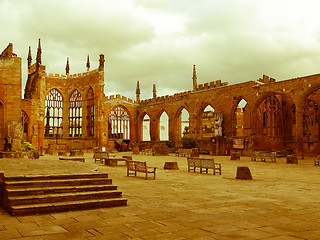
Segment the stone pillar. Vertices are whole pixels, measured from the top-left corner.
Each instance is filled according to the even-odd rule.
[[[302,159],[304,156],[303,145],[303,105],[301,100],[300,102],[296,104],[296,140],[297,148],[296,146],[297,151],[297,155],[301,157]]]

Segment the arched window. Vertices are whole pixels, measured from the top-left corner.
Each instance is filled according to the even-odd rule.
[[[159,133],[160,141],[168,141],[169,139],[169,118],[166,112],[163,112],[160,117],[159,122]]]
[[[94,94],[92,88],[90,88],[87,95],[87,135],[90,136],[94,136],[94,119],[95,115],[94,98]]]
[[[202,114],[202,137],[211,137],[215,136],[215,130],[214,132],[215,123],[214,112],[215,112],[214,108],[210,105],[207,105]]]
[[[118,106],[113,109],[109,115],[108,123],[109,125],[109,138],[118,139],[130,139],[130,118],[128,113],[124,107],[120,106]]]
[[[151,137],[150,136],[150,116],[149,118],[148,114],[145,114],[144,118],[143,119],[143,134],[142,132],[143,136],[142,134],[143,141],[150,141]]]
[[[63,98],[61,93],[56,89],[52,89],[47,95],[45,101],[45,137],[61,137],[62,135],[62,131],[63,109]]]
[[[281,110],[282,112],[280,101],[282,99],[281,96],[276,95],[278,96],[271,96],[265,99],[259,106],[258,111],[258,115],[261,119],[262,126],[263,130],[263,134],[267,135],[268,136],[280,136],[281,134]]]
[[[69,136],[72,137],[78,137],[82,136],[82,98],[80,93],[78,90],[74,90],[72,94],[69,101],[70,105],[69,110]]]
[[[28,138],[28,134],[29,122],[30,121],[28,116],[24,110],[22,110],[21,113],[21,118],[23,129],[23,141],[25,142],[29,142]]]

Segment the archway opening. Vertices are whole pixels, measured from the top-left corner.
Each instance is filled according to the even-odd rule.
[[[151,140],[150,133],[150,118],[147,113],[146,115],[145,113],[145,115],[142,122],[142,140],[145,141],[149,141]]]
[[[248,121],[250,121],[250,118],[248,117],[249,113],[249,111],[246,111],[247,103],[248,102],[244,99],[241,99],[238,104],[234,112],[234,135],[238,137],[246,136],[247,134],[245,126],[246,126],[248,125]]]
[[[111,111],[109,115],[108,122],[109,127],[108,128],[109,134],[109,138],[112,139],[118,139],[129,140],[130,138],[130,117],[127,111],[124,107],[120,106],[117,106]]]
[[[178,119],[179,122],[180,120],[180,124],[178,126],[180,125],[179,133],[180,132],[179,136],[182,137],[186,137],[190,136],[190,132],[189,119],[189,113],[184,107],[180,112]]]
[[[211,138],[215,136],[214,125],[215,127],[214,109],[211,105],[207,105],[204,109],[202,115],[202,138]]]
[[[160,141],[168,141],[169,139],[169,118],[166,112],[164,110],[161,115],[159,121],[159,133]]]

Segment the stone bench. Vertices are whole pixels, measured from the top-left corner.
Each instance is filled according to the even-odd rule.
[[[263,162],[265,162],[269,159],[272,162],[276,162],[276,152],[269,152],[259,151],[255,151],[252,156],[251,159],[251,161],[259,161],[259,160]]]
[[[145,179],[148,179],[148,174],[153,173],[154,177],[155,180],[156,176],[156,167],[147,167],[147,166],[146,162],[134,161],[132,161],[128,160],[127,162],[126,160],[127,168],[127,176],[130,176],[130,174],[134,174],[134,176],[137,176],[137,172],[145,173],[146,175]],[[130,173],[130,171],[132,172],[134,173]]]
[[[187,157],[191,157],[192,151],[192,149],[179,149],[175,152],[176,156]]]
[[[213,169],[213,173],[215,176],[216,172],[220,174],[221,176],[221,163],[215,163],[214,158],[209,159],[201,158],[192,158],[188,157],[187,159],[188,167],[188,172],[190,172],[190,169],[194,168],[193,169],[194,173],[196,170],[196,168],[200,168],[200,173],[204,172],[203,171],[204,168],[206,172],[207,173],[208,173],[208,169]]]

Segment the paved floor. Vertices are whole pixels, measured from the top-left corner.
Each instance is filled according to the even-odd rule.
[[[13,217],[0,209],[0,239],[30,239],[34,240],[47,239],[157,239],[250,239],[286,240],[305,239],[320,239],[320,167],[313,166],[313,158],[299,159],[299,164],[287,165],[284,158],[277,159],[277,163],[263,162],[251,162],[249,158],[243,157],[239,160],[232,162],[228,156],[215,157],[216,161],[222,163],[222,175],[191,173],[187,172],[186,158],[171,156],[159,156],[133,155],[133,160],[145,160],[149,166],[158,167],[156,180],[144,180],[142,173],[137,177],[126,177],[126,170],[124,166],[111,167],[105,166],[101,163],[93,163],[92,154],[85,154],[86,163],[75,162],[58,160],[58,156],[42,156],[39,160],[19,159],[0,159],[0,172],[4,172],[6,176],[23,174],[99,172],[106,172],[123,193],[124,197],[128,198],[128,206],[109,209],[102,209],[17,217]],[[237,166],[249,166],[254,180],[235,180]],[[164,170],[163,166],[166,161],[174,161],[178,162],[180,170]],[[118,152],[118,156],[124,155]]]

